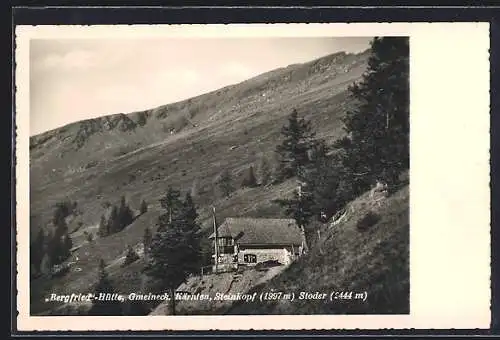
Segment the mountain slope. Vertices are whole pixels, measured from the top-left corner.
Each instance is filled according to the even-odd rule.
[[[181,102],[167,105],[143,112],[107,116],[75,123],[32,137],[30,143],[31,213],[34,227],[48,223],[53,203],[66,198],[86,202],[82,218],[90,223],[98,223],[98,216],[87,215],[87,211],[98,209],[99,203],[96,197],[100,197],[104,200],[114,198],[118,192],[133,192],[139,190],[156,200],[160,192],[154,192],[155,182],[171,182],[186,190],[196,178],[200,178],[202,189],[211,185],[211,180],[222,167],[229,166],[236,171],[257,160],[263,153],[271,157],[271,152],[279,137],[279,131],[292,109],[296,108],[301,115],[311,118],[320,135],[330,140],[338,138],[343,132],[339,121],[348,102],[345,91],[348,85],[360,77],[366,66],[367,53],[355,55],[340,53],[305,64],[295,65],[269,72],[241,83]],[[197,169],[203,169],[203,173],[198,173]],[[233,146],[239,147],[230,151]]]
[[[328,225],[322,229],[320,238],[312,252],[302,259],[292,264],[285,272],[266,283],[254,287],[248,292],[270,292],[295,293],[295,301],[287,300],[237,303],[225,314],[395,314],[409,314],[409,188],[407,184],[397,192],[381,202],[380,206],[365,193],[348,205],[346,218],[336,226]],[[370,211],[378,214],[380,220],[365,230],[358,230],[357,223]],[[300,292],[327,293],[326,300],[299,299]],[[330,295],[334,292],[335,299],[330,300]]]
[[[302,314],[409,314],[409,192],[408,183],[403,182],[402,187],[392,195],[385,199],[380,197],[371,198],[369,192],[362,195],[347,205],[345,216],[334,225],[330,222],[326,224],[317,226],[321,232],[310,253],[288,266],[271,267],[266,270],[250,269],[239,272],[193,276],[177,290],[194,294],[202,294],[213,299],[186,301],[177,301],[177,315],[229,314],[252,315],[287,314],[291,315]],[[217,293],[255,295],[255,301],[221,301],[214,299]],[[358,222],[370,212],[377,214],[381,218],[368,228],[358,230]],[[168,302],[162,302],[149,315],[169,315]],[[260,301],[260,295],[267,292],[281,294],[282,298],[275,301]],[[326,294],[326,299],[300,299],[301,292]],[[336,298],[330,301],[331,292],[337,292]],[[293,293],[294,300],[290,301]]]
[[[284,213],[272,200],[282,198],[296,187],[293,179],[276,186],[238,189],[227,199],[220,195],[213,179],[225,168],[232,172],[234,187],[239,188],[244,173],[250,165],[256,166],[261,157],[266,157],[272,164],[274,147],[280,142],[280,130],[293,108],[311,121],[319,136],[331,142],[343,135],[341,120],[347,107],[351,104],[346,91],[349,85],[360,78],[366,68],[368,51],[357,55],[338,53],[304,64],[293,65],[266,73],[238,84],[230,86],[193,98],[142,112],[112,115],[74,123],[30,138],[30,230],[32,234],[42,227],[49,229],[55,203],[68,199],[78,203],[78,215],[68,224],[77,248],[69,261],[76,261],[79,271],[71,271],[65,276],[51,280],[39,279],[32,284],[32,313],[38,313],[52,307],[42,301],[48,292],[73,293],[77,290],[87,291],[95,281],[99,257],[111,263],[122,256],[127,244],[134,245],[140,243],[145,226],[152,227],[159,212],[159,199],[170,185],[184,192],[192,190],[204,231],[211,226],[211,206],[215,205],[220,220],[228,216],[245,216],[280,217]],[[91,245],[78,235],[84,231],[95,231],[108,202],[118,203],[121,195],[125,196],[132,208],[137,211],[143,198],[149,205],[149,211],[119,233],[105,238],[96,238]],[[121,282],[123,290],[138,290],[131,279],[130,284]],[[127,272],[127,269],[117,269],[116,275]]]

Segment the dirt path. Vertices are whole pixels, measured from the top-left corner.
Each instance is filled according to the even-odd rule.
[[[279,266],[273,267],[268,270],[265,275],[255,282],[255,285],[257,285],[261,284],[270,280],[274,277],[282,273],[288,266],[286,265],[283,265]]]

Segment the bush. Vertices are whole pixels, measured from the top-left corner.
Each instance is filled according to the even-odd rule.
[[[148,208],[147,203],[146,204],[145,200],[142,200],[140,208],[140,213],[143,214],[147,212]]]
[[[363,218],[359,220],[356,226],[357,230],[360,231],[365,231],[369,228],[377,223],[380,219],[380,215],[372,211],[369,211]]]
[[[139,259],[139,256],[131,246],[129,246],[128,249],[126,257],[123,263],[122,267],[126,266],[134,262]]]

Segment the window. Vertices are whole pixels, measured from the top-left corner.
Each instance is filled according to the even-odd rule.
[[[218,238],[217,241],[219,247],[232,246],[234,245],[233,239],[231,238]]]
[[[256,263],[257,261],[257,256],[253,254],[244,254],[244,262],[249,263]]]

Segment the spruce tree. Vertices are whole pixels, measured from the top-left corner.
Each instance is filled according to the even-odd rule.
[[[227,198],[228,197],[229,197],[234,190],[231,173],[230,173],[228,169],[225,169],[221,172],[218,183],[223,196]]]
[[[152,234],[151,229],[148,227],[146,227],[144,231],[143,240],[143,248],[144,258],[146,259],[148,258],[151,244],[153,235]]]
[[[36,274],[40,273],[41,269],[41,263],[42,259],[45,254],[45,249],[46,237],[45,232],[43,228],[40,228],[35,239],[30,248],[31,254],[31,262],[33,265]]]
[[[196,223],[198,216],[197,210],[191,195],[189,192],[187,192],[184,200],[182,203],[182,214],[183,218],[185,218],[187,223],[191,225],[197,224]]]
[[[104,299],[105,294],[114,294],[115,291],[108,276],[108,274],[105,268],[106,266],[104,260],[100,259],[99,263],[98,276],[98,281],[95,287],[94,299],[92,302],[92,306],[89,312],[90,315],[109,316],[117,316],[122,315],[122,309],[121,302],[113,300],[108,301]]]
[[[191,191],[190,193],[192,197],[197,197],[199,195],[200,183],[199,179],[197,177],[193,182],[192,184]]]
[[[242,183],[242,187],[249,187],[251,188],[257,186],[257,180],[254,173],[254,169],[253,166],[250,166],[247,174],[244,178]]]
[[[342,160],[339,154],[328,155],[329,148],[323,141],[319,141],[311,153],[311,162],[301,169],[298,176],[301,182],[306,184],[307,190],[313,201],[313,210],[315,215],[320,218],[322,212],[331,213],[341,208],[349,197],[346,192],[341,187],[347,183],[345,180],[345,171],[341,164]]]
[[[119,232],[121,229],[121,227],[119,219],[118,209],[114,204],[111,209],[110,215],[109,215],[107,223],[108,231],[108,235],[110,235]]]
[[[72,246],[72,243],[68,233],[68,227],[65,218],[66,214],[65,205],[61,204],[57,204],[55,209],[53,217],[54,231],[51,238],[48,243],[48,247],[47,250],[49,254],[51,264],[56,265],[63,263],[70,255],[70,250]]]
[[[315,144],[315,133],[312,129],[310,122],[305,120],[304,118],[299,118],[297,110],[293,110],[288,119],[288,125],[283,126],[281,132],[284,138],[283,142],[275,148],[279,158],[279,166],[277,175],[280,181],[297,175],[301,167],[306,165],[309,161],[308,152]]]
[[[180,212],[182,208],[182,202],[180,199],[180,191],[176,190],[169,186],[165,195],[165,196],[160,199],[160,204],[162,208],[166,210],[166,213],[160,215],[160,219],[166,219],[166,221],[161,221],[160,226],[164,225]]]
[[[198,272],[201,262],[201,243],[200,226],[198,222],[198,215],[196,207],[189,192],[187,192],[183,204],[183,208],[181,218],[184,222],[184,230],[183,228],[184,238],[188,249],[185,255],[187,259],[185,264],[187,273],[194,273]]]
[[[51,271],[53,264],[51,263],[51,259],[48,253],[45,253],[41,260],[40,268],[40,272],[45,275],[49,274]]]
[[[271,170],[270,165],[266,157],[264,155],[260,160],[258,171],[259,180],[259,184],[263,186],[267,185],[271,180]]]
[[[120,206],[118,210],[118,214],[117,219],[118,217],[119,230],[123,230],[124,228],[132,223],[134,218],[133,213],[129,206],[128,205],[124,196],[122,196],[120,202]]]
[[[307,239],[308,233],[307,227],[308,227],[314,214],[314,201],[312,196],[310,192],[305,190],[302,187],[297,190],[295,190],[291,199],[280,199],[276,202],[285,208],[285,213],[294,219],[300,229],[304,242],[304,250],[307,252],[309,248],[309,244]]]
[[[69,258],[71,254],[71,250],[73,246],[73,243],[71,238],[69,234],[67,232],[63,237],[63,253],[64,259],[65,259]]]
[[[148,207],[146,201],[144,200],[142,200],[140,208],[140,213],[143,214],[147,212],[148,211]]]
[[[98,229],[98,233],[99,237],[103,237],[108,236],[109,231],[108,224],[106,220],[104,215],[101,215],[101,216]]]
[[[185,201],[181,201],[177,195],[178,191],[169,188],[166,197],[171,198],[167,205],[167,199],[163,199],[163,206],[166,212],[159,217],[157,230],[151,242],[149,256],[144,271],[149,276],[160,280],[168,291],[171,298],[171,314],[175,316],[175,291],[179,284],[185,281],[189,274],[199,270],[199,261],[201,252],[200,247],[199,228],[196,222],[197,212],[193,210],[194,206],[188,195]]]
[[[354,190],[360,192],[367,189],[371,183],[378,179],[385,180],[390,186],[396,183],[399,173],[409,167],[409,52],[408,37],[384,37],[374,39],[371,44],[371,55],[368,62],[368,70],[364,75],[361,81],[350,87],[350,94],[357,104],[355,109],[347,112],[344,122],[346,131],[348,135],[340,144],[346,149],[346,156],[342,161],[352,175],[351,180],[354,184]]]

